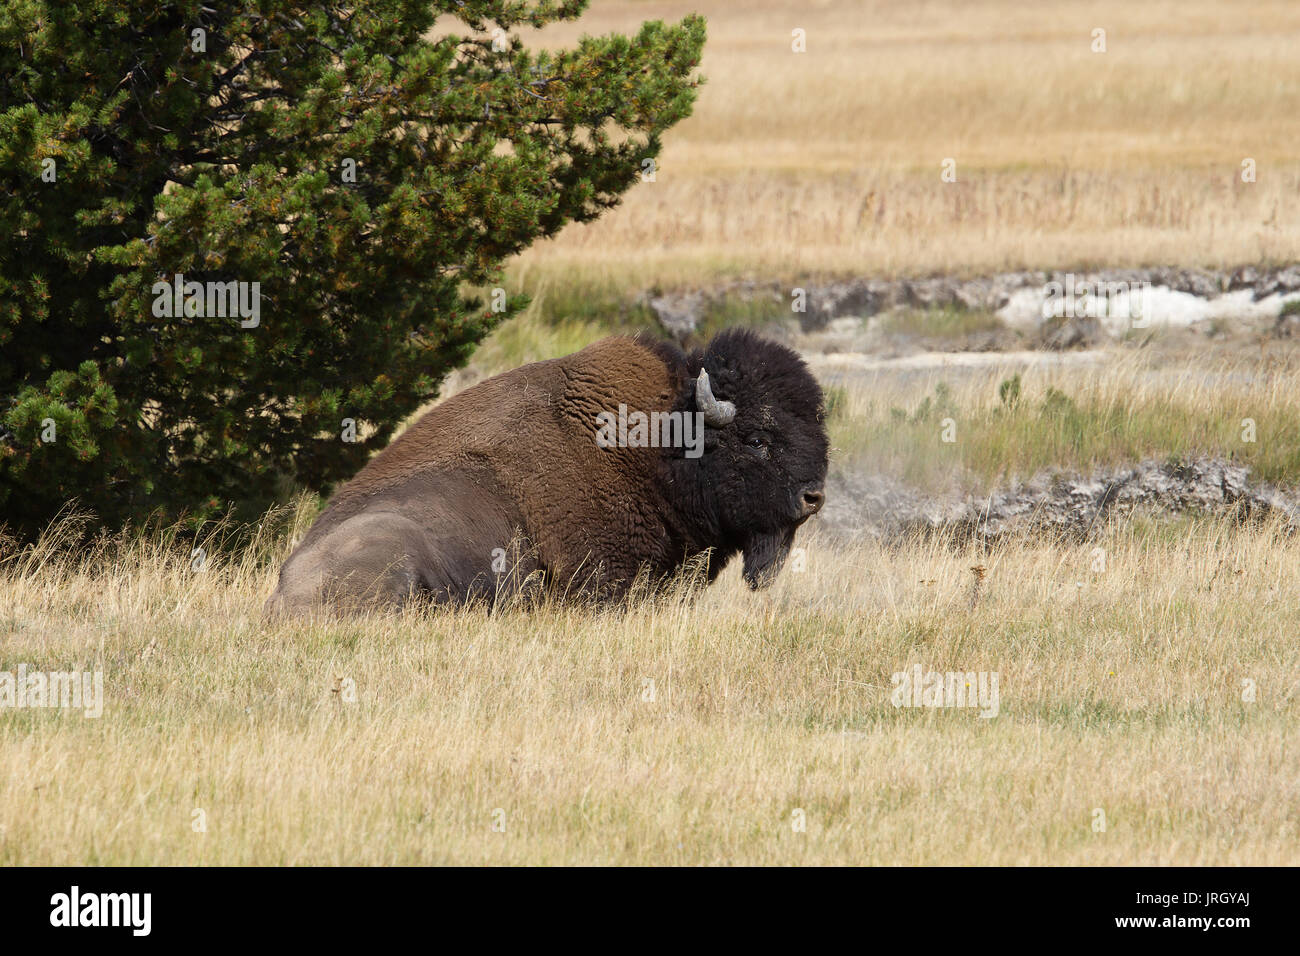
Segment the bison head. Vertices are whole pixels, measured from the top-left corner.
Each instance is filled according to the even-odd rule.
[[[796,352],[740,328],[720,332],[705,349],[688,356],[690,381],[684,403],[702,414],[706,426],[703,457],[680,466],[696,468],[694,484],[725,557],[739,550],[743,555],[743,574],[751,589],[770,585],[788,555],[797,527],[822,507],[827,469],[828,445],[821,388]]]

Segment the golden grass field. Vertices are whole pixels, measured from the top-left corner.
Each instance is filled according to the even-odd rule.
[[[305,500],[291,523],[269,518],[252,547],[224,550],[219,529],[200,543],[212,560],[196,572],[190,547],[159,531],[70,552],[53,536],[35,549],[0,548],[0,669],[104,669],[104,716],[54,710],[0,711],[0,864],[711,863],[1044,864],[1300,864],[1300,540],[1276,521],[1241,525],[1226,516],[1110,519],[1087,542],[1010,538],[988,549],[935,536],[837,546],[820,529],[804,536],[805,570],[788,567],[770,594],[749,593],[734,567],[695,601],[661,600],[623,611],[583,608],[442,612],[317,623],[264,623],[260,609],[290,542],[315,512]],[[922,434],[881,444],[880,469],[935,479],[979,472],[1009,436],[1060,459],[1104,457],[1105,435],[1072,444],[1035,411],[1045,379],[1026,370],[1020,410],[999,424],[987,398],[1002,369],[952,387],[953,402],[967,409],[955,447]],[[1051,379],[1084,409],[1111,409],[1131,432],[1120,439],[1157,446],[1178,419],[1216,421],[1215,392],[1178,375],[1149,382],[1150,367],[1136,360]],[[894,708],[891,675],[912,668],[999,674],[999,715],[985,720],[973,710]],[[831,429],[839,462],[859,454],[852,436],[878,426],[883,407],[933,393],[928,378],[904,387],[869,379],[845,387]],[[1262,423],[1291,414],[1299,371],[1283,369],[1250,396]],[[1295,439],[1260,428],[1262,447]],[[1222,393],[1226,428],[1235,412],[1231,389]],[[988,569],[976,591],[972,567]]]
[[[787,567],[770,593],[749,593],[734,567],[694,601],[669,597],[620,610],[583,607],[419,612],[336,621],[266,623],[260,615],[280,562],[316,512],[308,498],[290,515],[269,516],[249,547],[228,548],[219,527],[202,540],[206,565],[168,528],[67,548],[74,521],[28,549],[0,537],[0,669],[103,670],[104,714],[0,708],[0,864],[1300,864],[1300,539],[1276,519],[1241,524],[1230,515],[1108,518],[1084,541],[1009,536],[988,547],[936,535],[839,543],[822,528],[800,533],[807,567]],[[900,3],[596,2],[581,24],[545,32],[555,44],[697,10],[710,16],[704,87],[694,116],[667,135],[656,182],[638,185],[618,210],[529,250],[511,267],[512,281],[538,294],[533,308],[495,332],[443,396],[489,373],[579,348],[618,325],[597,315],[553,322],[542,304],[743,276],[880,275],[1098,266],[1263,264],[1300,258],[1300,5],[1284,3],[1013,3],[1007,0]],[[1078,468],[1200,452],[1232,457],[1283,484],[1300,478],[1300,366],[1290,346],[1170,335],[1147,344],[1121,343],[1098,365],[895,376],[816,366],[830,392],[834,467],[870,468],[925,489],[981,489],[1055,466]],[[911,669],[998,673],[999,713],[892,706],[892,675]],[[1014,408],[999,400],[998,384],[1020,371],[1023,393]],[[939,411],[957,419],[958,442],[939,443]],[[1107,29],[1107,53],[1090,52],[1092,28]],[[807,54],[790,52],[793,28],[807,29]],[[943,158],[956,158],[958,183],[940,182]],[[1245,157],[1257,160],[1258,182],[1240,182]],[[1241,440],[1245,417],[1258,423],[1256,443]]]
[[[665,601],[620,613],[551,607],[532,614],[467,612],[267,627],[258,614],[272,578],[255,551],[195,574],[188,555],[157,538],[82,557],[93,569],[37,551],[6,562],[0,584],[6,661],[105,668],[105,710],[98,720],[58,711],[10,711],[0,723],[0,864],[342,864],[449,863],[638,864],[1300,864],[1300,643],[1300,541],[1270,526],[1244,530],[1206,519],[1174,525],[1130,522],[1107,528],[1096,543],[1068,545],[1021,541],[978,553],[934,539],[836,550],[809,539],[806,571],[785,574],[770,595],[750,595],[732,569],[696,603]],[[998,672],[1000,713],[892,707],[891,674],[920,664],[924,669]],[[971,566],[989,569],[973,607]],[[195,810],[203,810],[207,832],[194,832]]]
[[[709,35],[701,70],[706,77],[693,116],[668,133],[654,181],[633,187],[620,208],[526,251],[513,270],[514,280],[535,291],[567,284],[636,289],[706,284],[721,275],[796,278],[817,274],[902,275],[1043,268],[1163,265],[1223,267],[1300,258],[1300,54],[1300,6],[1286,2],[1221,3],[1214,0],[1019,4],[1003,0],[784,3],[771,0],[595,0],[580,22],[539,32],[547,44],[566,45],[582,33],[628,32],[643,19],[675,20],[694,10],[707,16]],[[792,29],[806,30],[806,53],[792,53]],[[1092,53],[1092,30],[1106,30],[1106,53]],[[956,160],[957,182],[941,181],[941,162]],[[1244,159],[1255,160],[1256,182],[1241,182]]]

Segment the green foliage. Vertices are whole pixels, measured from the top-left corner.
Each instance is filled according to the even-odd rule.
[[[654,320],[638,321],[638,316],[620,319],[616,310],[594,319],[583,309],[570,316],[558,311],[545,292],[534,298],[527,309],[510,322],[499,325],[481,344],[473,357],[473,367],[476,372],[486,376],[506,371],[525,363],[568,355],[610,335],[662,334],[662,330],[650,324]]]
[[[1240,400],[1228,398],[1207,400],[1204,394],[1135,395],[1119,391],[1101,394],[1095,389],[1067,390],[1050,384],[1041,393],[1027,392],[1015,404],[992,400],[994,378],[955,395],[944,395],[940,387],[911,404],[888,403],[873,396],[845,402],[848,413],[828,421],[832,442],[846,468],[870,468],[875,473],[887,473],[926,490],[954,489],[983,494],[1007,480],[1022,480],[1050,468],[1087,471],[1102,465],[1127,465],[1152,458],[1176,468],[1202,455],[1232,459],[1249,467],[1254,478],[1293,487],[1300,472],[1300,446],[1293,440],[1295,413],[1280,390],[1274,403],[1261,403],[1254,412],[1259,440],[1243,442]],[[936,440],[942,420],[948,416],[960,423],[959,440],[949,445]]]
[[[705,303],[696,331],[698,341],[706,341],[718,332],[730,327],[741,326],[759,329],[769,326],[775,326],[791,319],[792,315],[788,301],[773,296],[727,294]]]
[[[951,388],[945,381],[936,383],[933,396],[926,395],[917,406],[909,419],[912,425],[922,424],[954,416],[957,410],[951,395]],[[891,410],[891,416],[899,423],[909,421],[905,412],[896,408]]]
[[[535,241],[614,206],[660,148],[660,135],[692,109],[704,20],[646,24],[635,37],[584,38],[572,51],[530,53],[509,31],[577,17],[586,3],[557,0],[365,0],[307,5],[282,0],[60,3],[12,0],[0,13],[0,519],[30,534],[73,497],[111,525],[159,515],[256,514],[295,485],[319,491],[354,472],[493,328],[527,304],[524,296],[476,297],[465,287],[499,288],[503,261]],[[201,306],[176,309],[166,286],[177,274],[209,291]],[[212,299],[212,283],[242,283],[243,300]],[[345,418],[356,422],[356,442],[342,440]],[[237,300],[259,308],[234,314]]]
[[[1053,386],[1049,386],[1042,402],[1042,412],[1045,417],[1065,418],[1077,412],[1077,408],[1073,400],[1064,392]]]
[[[1021,375],[1017,373],[1001,382],[998,389],[999,399],[1004,407],[1013,408],[1019,400],[1021,392]]]
[[[944,342],[963,339],[973,334],[1006,330],[1005,323],[995,314],[983,311],[954,307],[894,309],[881,316],[880,329],[886,334],[937,342]]]
[[[829,385],[824,387],[825,417],[826,421],[837,421],[845,416],[849,401],[848,390],[842,385]]]

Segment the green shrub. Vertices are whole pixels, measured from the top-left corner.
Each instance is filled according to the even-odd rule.
[[[661,134],[691,111],[705,30],[702,18],[647,23],[635,37],[584,38],[573,51],[530,53],[510,32],[577,16],[585,4],[496,0],[377,0],[301,5],[282,0],[70,4],[15,0],[0,11],[0,523],[30,534],[72,498],[112,525],[159,515],[256,514],[296,485],[319,491],[354,472],[490,330],[526,304],[523,296],[465,294],[468,285],[497,289],[504,260],[571,221],[589,221],[617,202],[658,152]]]

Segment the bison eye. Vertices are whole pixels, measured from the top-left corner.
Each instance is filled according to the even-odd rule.
[[[769,452],[768,447],[769,443],[766,437],[762,435],[752,435],[746,441],[746,446],[756,451],[764,457],[768,457]]]

